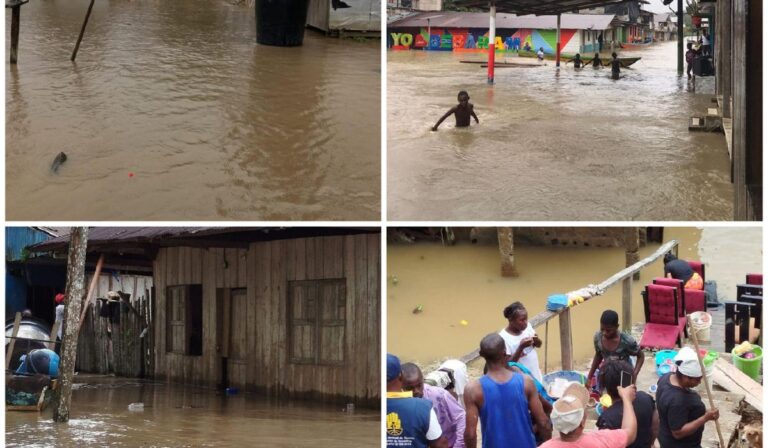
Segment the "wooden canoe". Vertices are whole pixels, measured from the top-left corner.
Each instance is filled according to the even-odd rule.
[[[640,57],[621,57],[617,58],[622,62],[622,67],[628,67],[642,58]],[[518,53],[520,57],[525,57],[534,58],[538,56],[533,52],[527,52],[522,50]],[[571,62],[574,55],[568,54],[561,54],[561,60],[567,62]],[[609,66],[611,58],[608,56],[602,59],[602,66]],[[585,65],[589,64],[594,59],[591,57],[583,57],[581,58]],[[548,60],[556,60],[555,55],[545,54],[544,58]]]

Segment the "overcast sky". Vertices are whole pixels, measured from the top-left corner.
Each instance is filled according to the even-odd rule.
[[[670,12],[669,8],[670,6],[676,11],[677,0],[673,0],[671,4],[668,6],[663,5],[662,0],[647,0],[651,3],[647,5],[644,4],[640,6],[644,9],[657,13]],[[683,0],[684,7],[686,2]]]

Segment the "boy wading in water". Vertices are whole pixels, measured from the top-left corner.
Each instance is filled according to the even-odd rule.
[[[470,97],[466,91],[460,91],[458,94],[458,105],[453,107],[441,117],[432,129],[432,131],[436,131],[441,123],[452,114],[455,114],[456,123],[456,127],[469,127],[471,122],[470,117],[475,119],[477,124],[479,124],[479,120],[474,111],[473,104],[469,103]]]

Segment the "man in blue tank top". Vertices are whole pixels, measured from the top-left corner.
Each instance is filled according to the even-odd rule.
[[[465,443],[467,448],[477,448],[477,426],[479,417],[481,427],[483,448],[536,448],[536,441],[532,419],[536,423],[535,432],[543,442],[552,437],[549,420],[544,412],[534,382],[526,375],[511,371],[507,365],[506,346],[503,338],[497,333],[492,333],[483,338],[480,344],[480,355],[485,359],[488,370],[486,375],[470,383],[465,390],[465,399],[467,418],[465,433]]]
[[[412,392],[403,392],[403,380],[400,362],[395,355],[387,354],[387,414],[386,419],[387,447],[444,448],[449,448],[447,441],[443,435],[438,419],[430,401],[422,398],[414,398]]]

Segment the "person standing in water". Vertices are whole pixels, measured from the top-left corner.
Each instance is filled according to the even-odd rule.
[[[581,54],[577,53],[572,60],[574,64],[574,68],[582,68],[583,64],[583,62],[580,57],[580,55]]]
[[[458,94],[458,105],[453,107],[440,118],[436,124],[432,127],[432,131],[436,131],[441,123],[452,114],[455,114],[456,127],[469,127],[471,122],[470,117],[474,118],[477,124],[479,124],[479,119],[475,113],[473,104],[469,102],[470,97],[466,91],[460,91]]]
[[[600,57],[599,53],[595,53],[595,55],[592,61],[592,64],[593,68],[601,68],[602,66],[602,61],[600,58]]]
[[[617,81],[620,77],[621,61],[617,58],[617,53],[613,52],[612,55],[611,66],[612,78]]]

